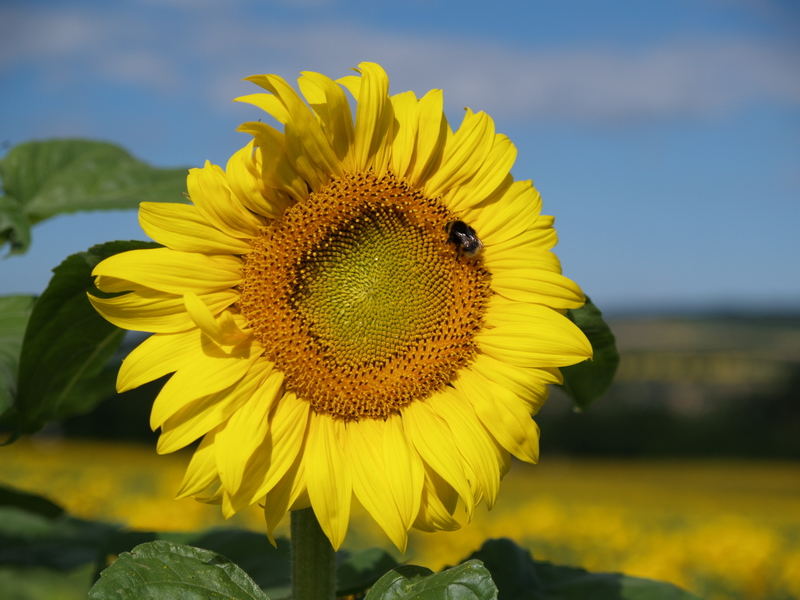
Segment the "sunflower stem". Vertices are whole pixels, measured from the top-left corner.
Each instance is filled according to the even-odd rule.
[[[331,600],[335,599],[336,584],[335,553],[329,541],[321,529],[312,509],[307,509],[290,512],[292,567],[292,578],[293,600]]]

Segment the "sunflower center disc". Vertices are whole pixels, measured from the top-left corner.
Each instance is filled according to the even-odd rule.
[[[253,251],[246,256],[240,307],[268,356],[285,374],[287,388],[311,403],[313,410],[347,420],[387,417],[409,403],[444,387],[475,353],[473,337],[480,328],[489,292],[489,275],[478,259],[461,257],[447,240],[445,225],[454,218],[438,201],[429,199],[391,175],[380,178],[368,173],[342,175],[291,207],[253,242]]]

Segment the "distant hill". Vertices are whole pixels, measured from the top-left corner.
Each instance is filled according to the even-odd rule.
[[[618,314],[609,319],[621,354],[621,361],[616,380],[608,394],[583,414],[575,414],[557,390],[538,418],[544,433],[543,446],[569,453],[734,455],[800,457],[800,312],[769,313],[733,312],[716,313],[704,311],[684,314]]]

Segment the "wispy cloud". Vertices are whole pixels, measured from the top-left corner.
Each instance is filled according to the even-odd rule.
[[[679,39],[639,48],[584,46],[537,48],[515,46],[496,40],[414,34],[370,28],[351,23],[296,24],[198,17],[160,28],[142,17],[109,18],[76,11],[33,15],[19,11],[0,16],[0,68],[31,62],[43,73],[58,71],[65,78],[64,61],[83,66],[66,70],[76,78],[86,74],[165,92],[174,92],[178,85],[198,86],[192,93],[206,88],[209,101],[220,106],[247,89],[240,81],[242,75],[258,72],[276,72],[292,77],[298,70],[312,68],[336,75],[364,59],[377,60],[388,66],[396,88],[423,91],[435,86],[444,88],[450,102],[518,118],[558,118],[594,121],[644,119],[691,115],[703,116],[732,111],[760,102],[800,105],[800,79],[795,74],[800,53],[796,45],[756,38]]]

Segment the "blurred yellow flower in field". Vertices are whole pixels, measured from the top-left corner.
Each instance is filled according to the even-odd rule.
[[[591,357],[589,340],[563,313],[586,300],[578,286],[561,274],[552,217],[540,215],[540,197],[530,181],[515,181],[510,172],[517,150],[486,113],[467,111],[459,128],[452,130],[444,116],[441,90],[432,90],[419,99],[411,92],[390,95],[388,76],[378,64],[364,62],[356,74],[334,81],[318,73],[304,72],[298,82],[302,96],[276,74],[249,78],[268,92],[239,98],[262,109],[285,127],[282,132],[259,120],[240,127],[255,139],[229,159],[225,170],[209,163],[188,173],[189,204],[142,203],[139,221],[149,236],[166,247],[120,253],[98,264],[93,273],[99,290],[123,295],[90,298],[101,315],[122,328],[154,333],[123,362],[117,385],[121,392],[174,372],[154,402],[150,426],[161,429],[158,453],[170,453],[202,439],[187,469],[180,495],[221,504],[226,517],[254,503],[264,504],[269,534],[289,511],[311,507],[334,548],[340,546],[347,531],[354,497],[399,549],[405,548],[408,529],[451,530],[460,526],[453,514],[460,505],[469,517],[480,502],[492,505],[512,456],[531,463],[538,459],[538,429],[531,417],[545,400],[547,384],[560,382],[559,368]],[[354,116],[346,92],[356,100]]]
[[[800,485],[794,464],[755,462],[712,463],[647,461],[627,462],[550,460],[533,470],[523,467],[513,470],[504,482],[504,491],[493,511],[476,510],[471,527],[446,535],[413,532],[405,560],[435,569],[455,563],[479,547],[489,537],[509,537],[529,548],[537,559],[584,567],[596,571],[622,571],[632,575],[669,581],[697,593],[706,600],[773,600],[800,597],[800,554],[796,548],[800,530]],[[0,479],[15,486],[47,494],[52,489],[63,490],[58,499],[75,516],[123,522],[143,530],[196,530],[223,524],[222,516],[207,506],[187,499],[175,501],[171,498],[186,456],[155,457],[146,447],[74,442],[53,446],[21,442],[4,449]],[[348,548],[372,547],[383,534],[361,509],[352,516],[358,522]],[[226,525],[260,529],[264,516],[256,509],[239,512]]]

